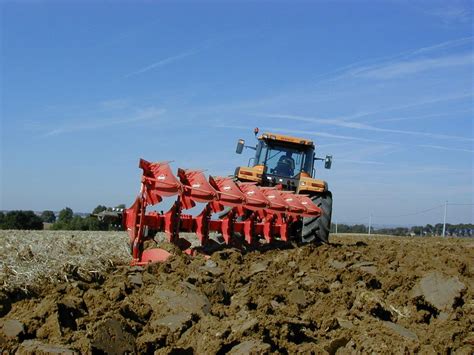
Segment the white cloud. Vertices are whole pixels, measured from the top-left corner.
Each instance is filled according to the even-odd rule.
[[[110,110],[123,109],[128,107],[129,105],[129,100],[127,99],[113,99],[109,100],[100,101],[99,106],[102,108],[106,110]]]
[[[390,79],[431,70],[438,69],[470,65],[474,64],[474,57],[472,53],[453,55],[435,58],[425,58],[413,60],[407,60],[390,63],[384,65],[363,67],[351,71],[350,74],[355,77],[360,77],[372,79],[377,79],[381,80]]]
[[[421,47],[417,49],[404,51],[391,55],[361,60],[342,66],[322,74],[317,77],[317,79],[328,77],[327,79],[320,80],[316,83],[323,83],[329,81],[335,81],[343,79],[347,79],[347,77],[352,76],[354,72],[356,73],[362,70],[374,69],[383,66],[383,63],[393,63],[393,61],[411,58],[421,54],[425,55],[429,53],[456,47],[461,47],[467,45],[471,46],[474,36],[469,36],[443,42],[428,46]],[[337,75],[330,78],[331,74],[339,74]]]
[[[70,133],[78,131],[103,129],[103,128],[135,123],[143,121],[152,120],[158,118],[164,114],[165,110],[157,108],[152,107],[144,109],[136,110],[135,114],[125,118],[108,119],[98,118],[92,120],[84,121],[84,120],[57,127],[46,132],[42,137],[47,137],[54,136],[65,133]]]
[[[466,23],[470,21],[472,17],[472,13],[469,7],[461,4],[456,4],[452,3],[447,6],[436,8],[426,11],[426,14],[439,18],[443,23],[447,25],[457,23]]]
[[[447,95],[438,97],[434,97],[425,99],[419,99],[414,102],[406,104],[384,108],[380,110],[368,111],[363,113],[359,113],[354,115],[348,115],[340,118],[345,120],[349,120],[353,118],[358,118],[386,112],[397,111],[403,110],[409,108],[413,108],[415,107],[451,101],[461,100],[474,97],[472,92],[467,93],[463,93],[452,95]]]
[[[454,115],[457,115],[467,113],[473,113],[473,112],[472,108],[468,110],[456,111],[439,113],[429,114],[416,116],[398,117],[380,119],[372,120],[370,121],[374,123],[377,122],[393,122],[411,120],[422,120],[440,117],[449,116],[450,116],[451,119]]]
[[[420,48],[410,53],[412,54],[409,55],[415,55],[433,51],[442,50],[459,46],[467,45],[466,44],[471,46],[474,39],[474,36],[469,36],[467,37],[461,38],[453,40],[451,40],[443,42],[433,45]]]
[[[417,145],[420,147],[436,149],[440,150],[455,151],[463,152],[474,153],[474,150],[470,149],[455,148],[443,146],[435,145],[429,145],[423,144],[425,145]]]
[[[338,159],[333,159],[337,162],[343,162],[356,164],[360,164],[377,165],[385,165],[385,163],[376,161],[366,160],[349,159],[337,158]]]

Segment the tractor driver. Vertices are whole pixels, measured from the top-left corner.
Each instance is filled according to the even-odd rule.
[[[294,160],[292,157],[292,152],[288,151],[284,155],[279,158],[276,169],[277,173],[280,174],[287,176],[293,176],[294,172],[295,164]]]

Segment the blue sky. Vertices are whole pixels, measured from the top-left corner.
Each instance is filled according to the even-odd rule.
[[[85,213],[99,204],[131,203],[139,188],[138,158],[156,161],[173,160],[173,168],[201,168],[211,175],[229,175],[237,165],[245,165],[252,151],[240,156],[234,153],[238,137],[253,143],[253,128],[314,138],[320,157],[330,153],[335,157],[332,170],[317,169],[318,177],[327,180],[334,195],[334,216],[339,222],[366,223],[371,212],[376,224],[436,223],[442,220],[442,207],[414,216],[397,217],[445,203],[473,204],[473,176],[473,10],[471,1],[375,1],[291,2],[178,2],[109,3],[103,2],[2,2],[1,37],[1,209],[58,210],[66,206]],[[473,222],[473,206],[449,206],[448,222]]]

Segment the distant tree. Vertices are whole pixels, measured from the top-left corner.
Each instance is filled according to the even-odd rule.
[[[439,223],[437,223],[434,227],[434,231],[433,231],[435,235],[440,235],[442,234],[443,224]]]
[[[86,230],[97,231],[118,230],[108,221],[101,221],[96,217],[92,215],[108,210],[106,206],[102,205],[99,205],[93,209],[92,214],[86,217],[74,216],[73,211],[67,207],[60,211],[59,216],[55,223],[51,227],[51,229],[56,230]]]
[[[85,219],[85,223],[87,226],[88,230],[108,230],[108,223],[104,221],[99,221],[96,217],[92,216],[90,216]],[[107,206],[102,205],[98,205],[92,212],[93,215],[97,214],[104,211],[108,210]]]
[[[89,230],[104,231],[109,230],[109,222],[105,221],[101,221],[94,217],[90,216],[86,218],[86,222]]]
[[[120,204],[118,205],[114,208],[121,209],[125,209],[126,207],[126,205],[124,204]]]
[[[48,210],[44,210],[41,215],[41,219],[46,223],[53,223],[56,221],[56,217],[53,211]]]
[[[92,212],[92,214],[97,214],[103,211],[107,210],[107,207],[102,205],[98,205]]]
[[[66,222],[62,222],[58,220],[55,223],[50,226],[50,229],[53,230],[67,230],[69,226],[70,225]]]
[[[3,225],[5,217],[5,214],[4,213],[0,211],[0,228],[1,230],[1,225]]]
[[[355,233],[367,233],[368,231],[367,227],[365,225],[359,224],[358,224],[351,226],[350,231],[350,232]]]
[[[68,227],[67,229],[72,230],[87,230],[89,229],[87,224],[85,221],[85,219],[80,216],[74,216],[72,220],[69,222]]]
[[[87,227],[87,230],[95,231],[98,230],[104,230],[105,227],[101,228],[104,223],[105,222],[99,221],[96,217],[90,216],[89,216],[85,218],[84,223]]]
[[[425,231],[427,235],[433,235],[434,231],[434,227],[431,224],[427,224],[424,228],[424,232]]]
[[[348,233],[353,232],[352,227],[353,226],[343,224],[343,225],[338,226],[338,229],[345,233]]]
[[[459,226],[458,225],[454,225],[446,223],[446,230],[448,235],[457,235],[459,228]]]
[[[68,223],[72,221],[73,217],[73,211],[71,208],[67,207],[66,207],[59,212],[58,220],[59,222]]]
[[[423,231],[423,226],[414,226],[412,227],[411,228],[411,232],[415,234],[416,235],[417,235],[421,236]]]
[[[39,230],[43,229],[43,220],[32,211],[10,211],[2,218],[2,222],[0,226],[1,229],[12,229],[35,230]]]

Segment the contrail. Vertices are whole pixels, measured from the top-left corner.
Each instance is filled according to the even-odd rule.
[[[380,132],[404,134],[422,136],[433,138],[462,140],[467,141],[473,141],[474,139],[469,137],[456,136],[443,134],[415,131],[410,131],[394,129],[388,129],[377,127],[370,125],[351,121],[347,121],[339,119],[328,119],[307,117],[295,115],[281,114],[261,114],[257,116],[272,118],[292,120],[333,126],[354,129],[371,131]]]
[[[126,78],[140,74],[141,74],[150,70],[170,64],[185,58],[193,55],[199,52],[199,50],[191,50],[177,55],[168,57],[164,59],[158,61],[154,63],[135,71],[125,75],[125,79]]]

